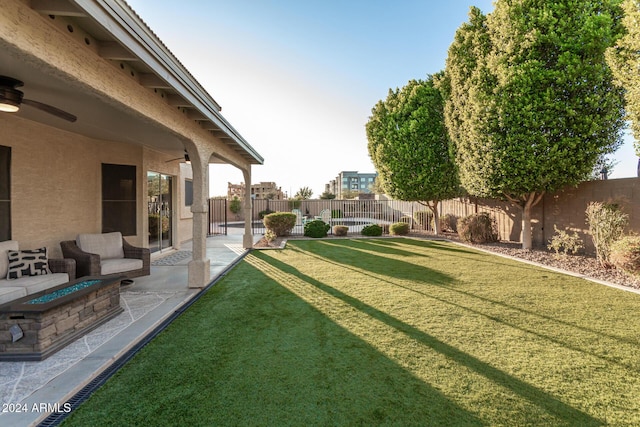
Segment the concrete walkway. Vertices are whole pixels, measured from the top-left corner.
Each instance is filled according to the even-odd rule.
[[[121,305],[124,309],[123,313],[41,362],[0,362],[0,426],[10,426],[15,427],[36,425],[43,420],[52,412],[65,409],[63,404],[177,310],[197,294],[199,290],[187,288],[187,265],[191,258],[191,244],[185,244],[179,250],[163,254],[152,254],[151,276],[136,278],[134,284],[121,288]],[[246,251],[242,247],[242,235],[230,230],[230,235],[207,238],[207,255],[211,262],[211,275],[212,281]],[[263,236],[257,234],[255,242]]]

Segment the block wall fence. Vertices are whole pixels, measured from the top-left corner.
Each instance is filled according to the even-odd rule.
[[[555,233],[554,225],[558,228],[577,232],[584,241],[586,251],[592,252],[594,248],[588,229],[585,212],[588,204],[592,202],[617,203],[625,213],[629,215],[629,224],[626,231],[640,234],[640,178],[617,179],[590,181],[582,183],[575,187],[570,187],[554,193],[546,194],[540,202],[532,209],[533,246],[545,246]],[[521,211],[508,202],[485,199],[469,199],[461,198],[442,202],[441,214],[452,214],[459,219],[476,212],[488,212],[497,222],[501,239],[519,242],[521,233]]]
[[[626,233],[640,233],[640,178],[617,179],[590,181],[546,195],[532,210],[532,218],[533,246],[545,246],[555,233],[554,226],[578,233],[583,240],[586,252],[594,252],[593,245],[586,222],[585,211],[589,203],[595,201],[618,204],[625,213],[629,215],[629,223]],[[393,200],[308,200],[297,202],[290,200],[271,200],[255,199],[253,203],[253,214],[254,232],[263,225],[259,217],[259,212],[268,209],[272,211],[290,211],[294,208],[299,209],[304,216],[311,217],[319,215],[322,210],[327,209],[339,213],[338,217],[363,219],[369,222],[389,223],[410,220],[417,212],[427,210],[425,206],[417,202],[408,202]],[[464,198],[457,198],[441,202],[440,215],[450,214],[459,219],[477,212],[488,212],[497,222],[501,240],[521,242],[521,210],[508,202],[490,199]],[[212,223],[240,222],[245,220],[243,212],[236,215],[229,211],[229,202],[211,218]],[[420,224],[413,222],[413,228],[420,228]]]

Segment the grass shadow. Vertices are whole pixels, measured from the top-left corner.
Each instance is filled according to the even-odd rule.
[[[368,315],[405,334],[420,343],[430,348],[463,366],[522,397],[534,405],[546,411],[569,425],[594,426],[603,425],[601,421],[590,416],[590,415],[568,405],[552,395],[504,372],[489,364],[444,342],[433,336],[419,329],[407,324],[395,317],[361,301],[339,290],[305,274],[292,266],[278,260],[267,255],[269,264],[286,273],[293,275],[314,287],[350,305],[359,311]]]
[[[408,371],[361,338],[342,327],[292,291],[278,268],[245,260],[144,349],[113,378],[74,413],[65,425],[75,426],[100,425],[284,425],[317,426],[333,425],[480,426],[485,425],[478,417]],[[263,253],[258,253],[247,258],[264,259]]]
[[[330,250],[324,250],[321,254],[313,253],[318,258],[330,261],[339,265],[358,266],[359,270],[364,270],[376,274],[393,277],[399,279],[415,281],[418,277],[420,282],[437,285],[453,285],[456,281],[454,277],[424,266],[395,259],[392,266],[389,265],[389,258],[366,251],[366,245],[372,245],[366,240],[342,240],[338,242],[322,241],[312,242],[324,246]],[[301,247],[307,244],[303,242],[294,242],[288,248],[289,250],[312,254]],[[403,251],[388,251],[383,253],[390,255],[399,255],[405,257],[411,256],[416,257],[414,253]],[[375,246],[369,250],[375,253],[379,247]]]
[[[589,342],[581,344],[572,341],[578,330],[591,335],[592,339],[602,343],[610,341],[609,345],[618,346],[622,343],[628,347],[627,354],[630,356],[640,351],[638,340],[617,335],[563,320],[545,313],[521,307],[465,290],[460,286],[451,286],[456,284],[456,279],[433,269],[396,259],[391,259],[366,251],[362,251],[364,246],[375,246],[374,251],[377,245],[371,244],[371,240],[360,240],[361,246],[348,241],[332,242],[318,240],[317,245],[332,247],[330,251],[322,250],[318,253],[295,246],[290,249],[302,252],[322,262],[329,262],[341,268],[352,269],[357,273],[379,280],[383,280],[390,285],[404,289],[451,306],[536,336],[549,342],[577,352],[595,357],[603,361],[637,372],[639,368],[638,364],[627,362],[618,355],[612,355],[604,345],[598,352]],[[520,324],[510,317],[480,310],[471,306],[459,303],[453,298],[445,298],[433,292],[425,292],[425,288],[417,285],[421,283],[441,287],[454,294],[504,309],[508,312],[518,312],[526,317]],[[530,326],[541,321],[550,323],[549,331],[568,330],[567,334],[542,333],[539,329]],[[427,241],[419,247],[423,249],[439,250],[441,245],[434,246]],[[384,280],[380,276],[403,280],[405,284],[392,280]],[[358,251],[357,255],[349,255],[349,251]],[[486,256],[482,253],[476,252],[473,254]],[[354,263],[359,268],[353,268]]]

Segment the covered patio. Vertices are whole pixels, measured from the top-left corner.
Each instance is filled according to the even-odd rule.
[[[133,354],[150,333],[162,325],[202,291],[185,287],[192,246],[188,242],[182,248],[157,259],[151,266],[152,275],[136,278],[135,284],[121,289],[121,302],[124,312],[45,360],[38,362],[3,362],[1,367],[0,395],[2,404],[17,404],[30,410],[25,412],[8,412],[0,414],[0,425],[26,426],[41,422],[75,395],[88,385],[98,380],[112,369],[117,369],[114,362]],[[212,260],[208,271],[213,281],[234,264],[245,252],[242,232],[227,234],[206,239],[206,256]],[[53,410],[31,411],[43,403],[48,403]],[[262,235],[256,235],[255,240],[259,239]]]
[[[0,100],[4,105],[0,114],[0,126],[3,130],[0,153],[3,169],[0,175],[0,208],[0,240],[18,240],[21,249],[48,247],[50,257],[61,257],[59,242],[75,238],[77,234],[121,231],[130,244],[145,247],[153,246],[153,215],[157,215],[163,242],[157,246],[158,254],[178,250],[185,244],[191,245],[192,255],[183,285],[190,288],[204,288],[211,279],[211,261],[207,254],[207,228],[209,165],[215,163],[231,164],[242,171],[247,188],[244,209],[250,213],[251,166],[263,163],[263,159],[220,113],[222,109],[136,13],[123,2],[108,0],[68,0],[44,1],[0,0],[0,76],[7,77],[0,86]],[[241,243],[246,249],[254,243],[248,222]],[[150,176],[165,178],[156,196]]]

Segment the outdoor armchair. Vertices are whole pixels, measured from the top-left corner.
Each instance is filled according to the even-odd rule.
[[[71,258],[76,260],[77,277],[119,274],[130,278],[150,275],[150,251],[146,248],[135,247],[127,242],[119,232],[98,234],[78,234],[76,241],[61,241],[61,248],[65,258]]]

